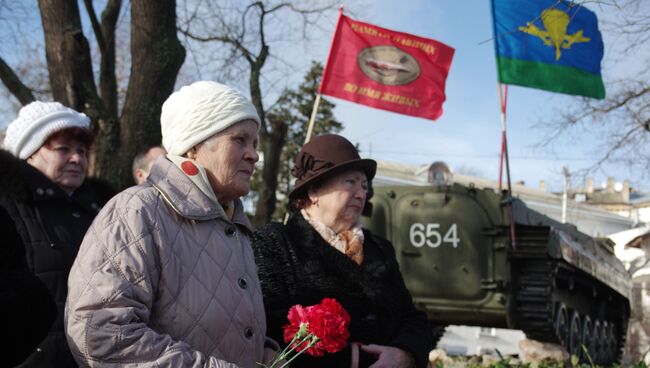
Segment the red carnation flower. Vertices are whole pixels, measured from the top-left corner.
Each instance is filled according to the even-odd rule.
[[[295,305],[289,309],[288,316],[287,316],[290,323],[284,326],[283,327],[283,336],[285,343],[289,343],[291,340],[297,340],[293,342],[297,342],[301,340],[306,336],[309,320],[308,313],[309,307],[306,308],[301,305]]]
[[[350,322],[350,316],[345,310],[335,299],[325,298],[320,304],[307,307],[300,305],[295,305],[289,310],[288,317],[290,323],[283,327],[283,337],[286,343],[290,343],[292,349],[299,348],[299,353],[305,351],[309,354],[315,356],[322,356],[325,352],[334,353],[343,349],[347,344],[347,340],[350,335],[348,329]]]
[[[322,356],[324,352],[333,353],[340,351],[347,345],[347,341],[350,336],[348,329],[350,322],[350,316],[340,304],[334,299],[326,298],[318,305],[313,306],[309,311],[310,317],[309,331],[314,333],[320,340],[312,349],[315,351],[311,354],[317,356]]]

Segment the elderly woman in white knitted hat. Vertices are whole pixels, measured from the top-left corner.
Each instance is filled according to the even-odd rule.
[[[257,368],[257,362],[264,362],[265,318],[261,291],[249,239],[251,228],[239,198],[249,193],[251,176],[259,157],[257,153],[259,118],[253,105],[238,92],[222,84],[203,81],[185,87],[170,96],[163,106],[161,119],[163,144],[169,154],[156,160],[145,183],[118,194],[101,212],[87,234],[69,277],[70,290],[66,310],[66,331],[72,351],[80,364],[93,366],[184,367],[238,367]]]
[[[75,367],[76,363],[68,349],[63,327],[63,313],[67,290],[67,277],[84,235],[102,205],[109,199],[113,192],[107,185],[96,180],[86,179],[88,153],[93,141],[93,136],[89,128],[90,119],[85,115],[55,102],[43,102],[37,101],[24,106],[15,120],[9,124],[4,142],[7,151],[0,151],[0,207],[4,207],[14,222],[24,245],[23,258],[25,267],[45,284],[58,309],[54,323],[47,323],[48,335],[25,361],[22,367]],[[33,315],[41,305],[48,305],[46,300],[41,303],[32,303]],[[20,316],[14,312],[13,317]]]

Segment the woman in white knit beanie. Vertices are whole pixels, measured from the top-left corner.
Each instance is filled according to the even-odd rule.
[[[55,301],[57,309],[56,320],[46,323],[44,333],[37,340],[38,346],[23,346],[15,349],[30,354],[20,367],[76,367],[75,362],[68,348],[63,330],[63,314],[69,271],[86,231],[101,207],[109,198],[113,192],[107,185],[95,180],[86,178],[89,151],[93,141],[93,135],[89,128],[90,118],[57,102],[45,102],[35,101],[23,107],[18,116],[7,128],[4,144],[7,151],[0,151],[0,204],[12,218],[24,245],[21,265],[43,282],[49,292],[42,303],[34,303],[32,315],[38,313],[35,308],[48,305],[48,299]],[[14,318],[26,310],[4,313]],[[33,334],[40,333],[34,329]]]
[[[45,102],[35,101],[23,107],[20,111],[17,119],[9,124],[4,142],[5,148],[19,158],[25,160],[40,171],[61,188],[70,194],[80,186],[85,178],[88,165],[88,157],[87,153],[93,141],[93,136],[89,128],[90,119],[84,114],[68,108],[57,102]]]
[[[251,176],[259,156],[256,150],[260,120],[254,107],[242,94],[227,86],[215,82],[201,81],[184,87],[170,96],[162,107],[161,123],[163,144],[169,155],[157,157],[144,184],[132,187],[117,195],[100,213],[88,232],[70,274],[66,318],[66,331],[74,356],[82,366],[107,367],[136,364],[140,367],[227,367],[256,368],[273,354],[265,346],[266,325],[261,290],[250,242],[251,226],[239,198],[249,193]]]

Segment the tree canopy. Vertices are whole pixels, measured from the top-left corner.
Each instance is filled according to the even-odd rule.
[[[173,90],[178,72],[185,58],[185,50],[178,39],[176,29],[176,2],[172,0],[142,0],[130,4],[130,72],[123,96],[119,95],[116,70],[116,28],[122,7],[122,0],[106,0],[100,19],[96,15],[93,2],[88,0],[83,1],[98,51],[94,60],[89,41],[82,27],[82,19],[78,2],[62,0],[39,0],[38,4],[41,17],[49,90],[52,99],[72,108],[85,113],[92,119],[92,127],[97,136],[95,150],[90,162],[91,173],[109,180],[119,187],[124,187],[131,183],[130,163],[137,151],[161,142],[159,119],[162,104]],[[34,100],[34,90],[26,86],[0,54],[0,78],[11,93],[24,105]],[[118,105],[121,99],[122,103],[121,112]]]
[[[35,99],[56,100],[91,117],[97,138],[90,166],[91,174],[107,179],[121,189],[132,184],[130,169],[132,159],[137,153],[161,142],[159,118],[162,104],[173,91],[178,77],[184,84],[203,79],[217,80],[248,91],[261,119],[260,146],[264,159],[259,181],[254,188],[258,202],[254,222],[259,225],[268,222],[276,209],[279,174],[287,157],[286,147],[296,148],[296,127],[304,123],[304,109],[310,110],[323,66],[313,65],[307,77],[311,84],[292,91],[292,80],[286,76],[295,73],[296,67],[283,53],[297,45],[308,47],[312,35],[330,35],[331,29],[319,29],[319,18],[336,7],[333,0],[252,1],[154,0],[125,1],[109,0],[99,3],[104,7],[98,17],[94,1],[38,0],[45,45],[35,45],[34,54],[13,55],[8,63],[0,53],[0,78],[13,100],[24,106]],[[324,100],[319,113],[318,132],[335,124],[340,130],[340,123],[334,120],[330,104]],[[0,0],[0,21],[15,26],[9,14],[28,6]],[[38,60],[44,52],[45,60],[39,66],[29,60]],[[126,21],[130,23],[128,27],[118,27]],[[11,31],[20,33],[18,26]]]

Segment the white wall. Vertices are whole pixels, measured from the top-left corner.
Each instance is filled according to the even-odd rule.
[[[468,326],[454,326],[447,327],[447,328],[437,347],[446,351],[448,355],[479,355],[488,354],[497,355],[496,350],[505,355],[519,354],[518,342],[524,339],[525,335],[522,331],[518,330],[491,328],[484,328]]]

